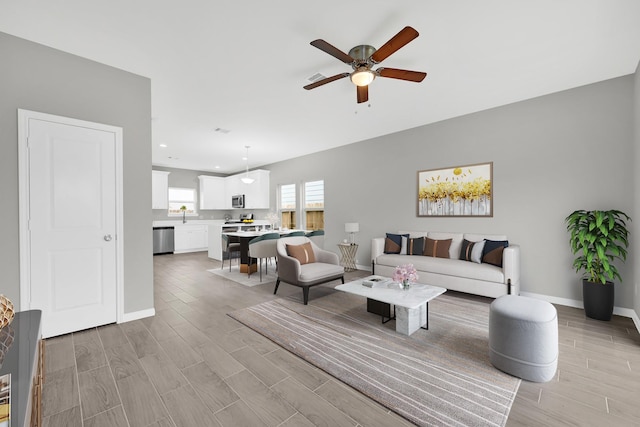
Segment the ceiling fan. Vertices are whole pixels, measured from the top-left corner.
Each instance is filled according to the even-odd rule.
[[[415,82],[420,82],[426,77],[426,73],[414,71],[382,67],[372,71],[373,66],[379,63],[416,38],[420,35],[413,27],[406,26],[381,47],[377,49],[369,45],[359,45],[351,49],[348,55],[322,39],[313,40],[310,44],[349,65],[354,69],[352,73],[342,73],[322,79],[305,86],[304,89],[309,90],[349,76],[351,80],[357,87],[357,102],[362,103],[368,101],[368,86],[377,76]]]

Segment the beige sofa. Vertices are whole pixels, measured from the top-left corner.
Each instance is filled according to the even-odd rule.
[[[411,238],[426,237],[435,240],[441,240],[452,239],[449,249],[449,258],[441,258],[419,255],[385,254],[385,237],[376,238],[372,239],[371,250],[373,274],[389,277],[393,276],[396,266],[412,263],[418,271],[419,278],[418,282],[442,287],[452,290],[494,298],[508,294],[518,295],[520,290],[520,249],[518,245],[511,244],[503,250],[502,267],[484,263],[478,263],[459,259],[463,241],[478,242],[486,239],[497,241],[508,240],[505,235],[497,235],[461,233],[401,231],[396,234],[409,234]]]

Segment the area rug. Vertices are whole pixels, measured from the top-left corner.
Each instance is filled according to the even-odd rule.
[[[206,270],[209,272],[225,278],[245,286],[251,287],[266,284],[273,284],[277,278],[275,270],[275,266],[272,265],[268,267],[268,274],[265,274],[263,269],[262,280],[261,282],[259,272],[253,272],[249,278],[247,273],[240,273],[237,266],[232,266],[232,270],[229,272],[228,266],[224,269],[214,269]]]
[[[488,303],[443,295],[429,303],[430,329],[418,331],[409,337],[397,334],[392,321],[382,326],[379,317],[366,312],[364,299],[336,292],[331,295],[311,301],[308,306],[286,299],[274,300],[229,313],[230,316],[402,416],[418,425],[461,426],[504,426],[521,381],[496,369],[490,363],[488,353]]]

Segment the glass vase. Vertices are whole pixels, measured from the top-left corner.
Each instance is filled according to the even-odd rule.
[[[402,289],[404,290],[408,290],[410,288],[410,284],[409,280],[406,280],[406,279],[402,281]]]

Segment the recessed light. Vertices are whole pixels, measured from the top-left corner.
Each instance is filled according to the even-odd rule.
[[[159,144],[159,147],[164,148],[168,147],[167,146],[166,144]]]

